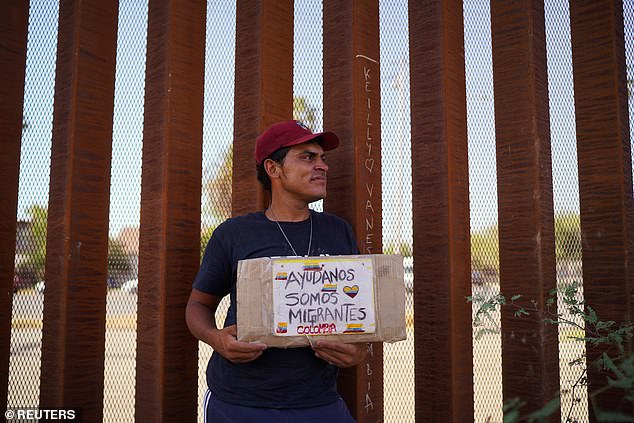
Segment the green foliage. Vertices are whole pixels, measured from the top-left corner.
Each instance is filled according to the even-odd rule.
[[[218,225],[225,220],[230,217],[231,212],[232,190],[233,160],[233,151],[230,147],[224,154],[222,163],[216,170],[212,176],[203,182],[203,199],[202,216],[203,228],[201,232],[200,243],[200,258],[202,259],[206,246],[213,232]]]
[[[39,205],[32,205],[26,210],[30,220],[23,235],[26,239],[24,240],[29,246],[25,259],[19,263],[16,269],[16,273],[24,275],[30,275],[29,278],[35,282],[44,278],[46,258],[46,245],[48,217],[47,208]]]
[[[574,262],[581,259],[581,249],[580,218],[578,214],[574,213],[564,213],[555,216],[554,221],[555,243],[555,253],[558,262]],[[491,269],[499,270],[499,233],[497,225],[475,232],[471,234],[472,267],[474,270]]]
[[[498,242],[499,236],[497,224],[496,226],[490,227],[481,231],[475,232],[471,235],[471,239],[472,269],[499,269],[499,246]]]
[[[503,423],[514,423],[519,421],[520,415],[520,408],[524,406],[525,402],[517,398],[514,398],[509,401],[503,405]]]
[[[399,254],[403,256],[412,256],[413,253],[411,244],[404,242],[399,243],[395,242],[389,242],[383,249],[383,254]]]
[[[603,410],[595,410],[595,414],[597,421],[602,422],[608,422],[612,423],[619,422],[634,422],[634,418],[625,414],[618,412]]]
[[[21,236],[25,239],[21,242],[25,242],[29,246],[25,254],[25,259],[18,263],[16,269],[16,273],[31,280],[33,283],[44,279],[46,259],[48,212],[46,207],[39,205],[33,205],[28,208],[27,212],[29,219],[25,227],[25,231]],[[133,270],[133,265],[122,243],[114,239],[109,239],[108,244],[108,275],[127,277]]]
[[[233,149],[230,147],[224,152],[221,164],[212,171],[207,173],[204,178],[202,188],[202,196],[203,200],[202,213],[202,218],[203,224],[215,226],[229,217],[231,212],[232,190],[233,162]]]
[[[123,244],[120,241],[110,238],[108,244],[108,275],[115,276],[129,274],[132,270],[132,264]]]
[[[573,261],[581,259],[581,243],[580,218],[578,214],[574,213],[566,213],[556,216],[554,221],[555,239],[555,250],[557,261]]]
[[[223,154],[222,160],[218,166],[204,175],[202,186],[202,195],[203,203],[201,208],[203,227],[200,240],[200,248],[201,260],[212,233],[219,224],[230,217],[232,196],[233,160],[233,150],[230,146]],[[316,129],[317,121],[317,110],[304,96],[294,96],[293,101],[293,118],[301,121],[312,130]],[[256,178],[254,167],[253,177]],[[409,251],[411,256],[411,247]]]
[[[200,257],[201,261],[204,254],[204,252],[208,242],[217,226],[210,226],[203,230],[201,234],[200,241]]]
[[[489,333],[499,333],[500,329],[492,315],[503,308],[511,308],[515,317],[520,318],[534,312],[546,315],[544,323],[572,327],[586,334],[582,337],[572,337],[576,341],[585,342],[603,351],[599,358],[588,364],[602,371],[606,376],[605,385],[588,394],[597,422],[634,422],[634,417],[612,410],[600,410],[597,403],[597,396],[607,390],[619,391],[631,409],[634,404],[634,354],[626,347],[631,344],[634,333],[634,327],[630,322],[620,325],[613,321],[602,321],[594,309],[578,299],[579,281],[568,284],[561,284],[560,291],[565,310],[558,312],[551,311],[557,300],[558,290],[551,290],[545,308],[541,309],[536,301],[530,301],[531,306],[527,307],[515,302],[522,299],[522,295],[512,295],[509,302],[506,296],[499,294],[488,298],[481,296],[468,297],[467,300],[478,306],[473,322],[476,333],[476,340]],[[549,417],[562,407],[558,395],[540,409],[524,416],[520,410],[525,404],[522,400],[517,398],[507,402],[504,406],[504,423],[549,421]],[[565,416],[567,422],[574,422],[575,407],[581,402],[576,392],[578,388],[587,384],[587,370],[582,368],[578,377],[572,385],[572,403]],[[586,363],[585,355],[571,361],[568,365],[583,367]]]
[[[555,414],[560,408],[561,404],[559,396],[556,396],[540,409],[526,415],[522,417],[521,409],[526,403],[517,398],[512,399],[505,404],[503,408],[504,417],[503,418],[504,423],[515,423],[525,421],[529,423],[544,422],[548,422],[551,420],[551,416]]]
[[[305,97],[301,96],[293,96],[293,119],[300,121],[305,125],[312,131],[314,132],[317,124],[317,109],[309,103]]]

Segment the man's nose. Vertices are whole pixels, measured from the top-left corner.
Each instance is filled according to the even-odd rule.
[[[326,171],[328,170],[328,166],[326,162],[321,158],[316,159],[316,163],[315,167],[318,169]]]

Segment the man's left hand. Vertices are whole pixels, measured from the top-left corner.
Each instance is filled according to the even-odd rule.
[[[356,365],[363,361],[367,354],[368,347],[366,343],[349,343],[322,341],[318,341],[312,346],[316,356],[340,368],[351,367]]]

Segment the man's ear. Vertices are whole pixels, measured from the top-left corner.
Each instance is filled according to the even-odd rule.
[[[279,178],[280,166],[280,164],[270,159],[266,159],[263,164],[264,168],[270,179]]]

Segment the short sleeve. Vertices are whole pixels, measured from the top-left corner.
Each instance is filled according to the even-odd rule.
[[[220,226],[214,232],[206,247],[202,262],[197,275],[193,283],[193,288],[211,295],[222,297],[230,293],[232,280],[232,271],[231,260],[224,243],[224,238]]]
[[[346,231],[346,235],[349,241],[351,246],[351,250],[350,254],[355,255],[356,255],[360,254],[356,240],[353,230],[350,224],[344,221],[344,223]]]

